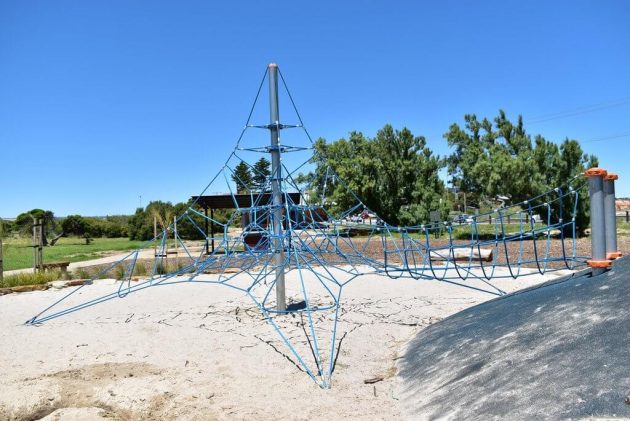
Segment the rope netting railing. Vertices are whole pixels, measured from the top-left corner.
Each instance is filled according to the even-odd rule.
[[[274,329],[302,369],[322,387],[330,387],[338,348],[337,329],[343,287],[361,275],[372,273],[390,277],[445,282],[498,295],[505,293],[492,281],[563,270],[573,270],[585,265],[588,256],[579,255],[576,245],[576,214],[581,191],[587,187],[587,180],[581,175],[556,188],[525,201],[453,221],[403,227],[390,225],[363,203],[329,166],[324,173],[318,195],[307,193],[298,176],[312,165],[313,142],[304,125],[280,72],[280,79],[299,122],[285,126],[274,120],[268,125],[254,125],[251,121],[269,70],[264,76],[243,129],[230,156],[192,204],[153,238],[118,261],[98,268],[91,280],[73,289],[30,319],[26,324],[40,324],[113,299],[119,299],[148,288],[187,283],[217,284],[235,289],[250,298],[263,317]],[[298,128],[308,140],[307,145],[291,145],[282,139],[277,148],[249,142],[248,134],[260,128],[273,129]],[[209,216],[201,210],[198,201],[208,191],[227,191],[234,208],[226,219]],[[267,175],[259,172],[253,162],[274,149],[299,158],[285,159]],[[236,166],[241,163],[265,182],[243,193],[233,186],[240,180]],[[326,186],[333,184],[346,190],[350,205],[342,209],[328,199]],[[280,311],[275,293],[279,270],[286,276],[288,306]],[[284,315],[298,312],[301,316],[303,341],[292,340],[296,327]],[[111,291],[104,293],[98,288],[92,295],[87,291],[101,278],[118,280]],[[202,238],[202,244],[182,237],[180,229],[185,225]],[[280,186],[281,202],[273,199],[274,182]],[[244,194],[249,197],[246,207],[241,199]],[[213,235],[206,228],[209,224],[213,227]],[[213,244],[212,252],[204,245]]]

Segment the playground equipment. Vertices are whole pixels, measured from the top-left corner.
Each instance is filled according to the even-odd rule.
[[[391,226],[376,215],[376,223],[364,223],[358,214],[375,215],[330,167],[318,177],[318,188],[307,195],[297,176],[312,164],[312,141],[278,67],[273,63],[267,68],[244,127],[230,156],[190,207],[159,233],[142,247],[98,273],[94,279],[124,274],[111,293],[78,300],[77,292],[89,290],[89,282],[79,287],[28,320],[26,324],[40,324],[94,305],[152,287],[196,282],[227,286],[246,294],[278,334],[304,371],[321,387],[330,387],[336,358],[337,330],[343,287],[364,273],[379,273],[394,279],[405,277],[421,280],[436,280],[498,295],[505,293],[491,282],[498,278],[509,278],[583,267],[588,257],[577,255],[575,215],[580,192],[588,185],[581,174],[561,186],[526,201],[472,216],[461,224],[446,222],[406,227]],[[234,168],[242,162],[254,162],[262,155],[271,155],[271,173],[258,193],[239,194],[231,183],[237,177]],[[230,191],[223,199],[230,201],[234,210],[228,221],[223,223],[208,215],[204,191]],[[190,223],[205,239],[206,246],[196,253],[182,240],[176,227]],[[251,125],[265,81],[269,84],[269,124]],[[141,265],[140,250],[155,250],[149,273],[143,280],[135,281],[136,268]],[[342,209],[327,199],[327,191],[333,185],[344,190],[353,203]],[[281,92],[292,107],[297,124],[280,123],[279,108]],[[167,240],[174,237],[181,256],[174,267],[169,267],[164,261]],[[296,320],[287,314],[297,315],[303,324],[305,340],[295,340],[285,333],[285,328]],[[590,177],[592,207],[603,199],[600,175]],[[592,262],[606,261],[606,242],[598,237]],[[255,129],[269,130],[271,143],[250,142]],[[238,236],[230,235],[230,227],[240,220],[248,221]],[[294,142],[291,133],[298,133],[308,141],[306,146]],[[558,237],[559,247],[551,247],[553,237]],[[546,215],[541,224],[533,215]],[[605,222],[597,222],[597,230],[603,230]],[[519,221],[507,228],[508,219]],[[209,223],[213,234],[207,234]]]

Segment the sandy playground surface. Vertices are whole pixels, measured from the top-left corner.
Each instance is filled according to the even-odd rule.
[[[295,363],[295,359],[249,298],[239,291],[218,285],[184,284],[150,288],[35,326],[25,326],[23,322],[72,290],[67,288],[0,296],[0,420],[81,420],[250,419],[254,417],[301,419],[394,419],[403,416],[397,392],[397,360],[404,350],[405,343],[427,325],[495,296],[437,281],[393,280],[380,275],[363,275],[344,288],[337,340],[340,344],[331,389],[321,389]],[[539,283],[552,277],[528,276],[514,280],[495,281],[504,291],[512,291]],[[290,338],[298,343],[303,330],[299,315],[288,315],[282,323]],[[79,291],[88,295],[108,293],[117,288],[114,280],[102,280]]]

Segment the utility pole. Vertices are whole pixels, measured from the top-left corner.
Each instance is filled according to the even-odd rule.
[[[286,311],[286,302],[284,265],[284,248],[282,218],[282,177],[280,157],[281,153],[279,143],[279,131],[281,127],[279,120],[278,79],[278,66],[273,63],[268,65],[269,89],[270,113],[270,121],[269,128],[271,135],[271,144],[270,149],[272,168],[272,176],[271,180],[273,203],[273,260],[275,267],[277,311]]]

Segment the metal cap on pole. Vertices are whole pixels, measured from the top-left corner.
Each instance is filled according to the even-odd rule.
[[[278,311],[286,311],[286,305],[284,263],[284,247],[282,217],[282,178],[279,139],[279,131],[281,126],[279,120],[278,79],[278,66],[274,63],[268,64],[269,90],[270,118],[269,128],[271,135],[271,145],[269,149],[271,156],[271,182],[273,202],[273,210],[272,214],[273,228],[273,260],[275,268],[276,307]]]

